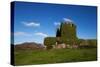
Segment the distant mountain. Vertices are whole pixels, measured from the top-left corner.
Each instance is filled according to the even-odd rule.
[[[18,44],[14,45],[14,48],[19,50],[22,49],[20,50],[29,49],[34,49],[32,50],[37,49],[44,49],[44,46],[41,44],[40,44],[33,42],[24,42],[26,43]]]

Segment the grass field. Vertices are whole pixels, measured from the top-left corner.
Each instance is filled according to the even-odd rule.
[[[58,49],[44,50],[15,50],[15,65],[28,65],[37,64],[41,64],[56,63],[60,63],[73,62],[88,61],[93,61],[97,60],[97,49],[95,48],[89,48],[85,49],[87,48],[83,48],[81,49]]]

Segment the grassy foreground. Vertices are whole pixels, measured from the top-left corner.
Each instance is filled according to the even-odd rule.
[[[15,65],[27,65],[38,64],[42,64],[55,63],[59,63],[72,62],[87,61],[93,61],[97,60],[97,49],[95,48],[90,48],[84,49],[86,48],[82,49],[84,48],[80,49],[58,49],[44,50],[15,50]]]

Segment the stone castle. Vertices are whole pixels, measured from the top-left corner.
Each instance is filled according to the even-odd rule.
[[[76,32],[76,25],[71,21],[62,21],[59,27],[58,29],[57,27],[56,36],[57,37],[46,37],[44,40],[44,45],[48,48],[74,48],[72,47],[77,48],[78,47],[77,42],[78,38]]]

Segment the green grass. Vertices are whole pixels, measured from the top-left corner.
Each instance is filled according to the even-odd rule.
[[[58,49],[44,50],[15,50],[15,65],[27,65],[38,64],[42,64],[55,63],[59,63],[72,62],[87,61],[93,61],[97,60],[97,49],[95,48],[84,49],[86,48],[82,49]]]

